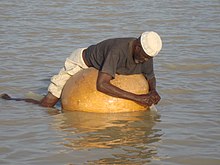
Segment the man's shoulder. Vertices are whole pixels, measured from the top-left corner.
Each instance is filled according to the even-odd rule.
[[[126,37],[124,38],[111,38],[101,41],[104,42],[118,42],[129,41],[134,40],[137,38],[131,37]]]
[[[130,37],[126,37],[128,38],[113,38],[107,39],[97,44],[97,46],[103,49],[104,48],[110,50],[116,50],[118,51],[120,49],[127,49],[129,47],[129,43],[135,40],[137,38]]]

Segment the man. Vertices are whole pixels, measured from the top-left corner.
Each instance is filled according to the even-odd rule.
[[[66,82],[69,78],[80,70],[85,69],[89,67],[93,67],[99,70],[97,81],[97,90],[106,94],[116,97],[131,100],[140,104],[144,106],[151,106],[152,104],[156,104],[160,101],[160,97],[156,89],[156,79],[154,74],[153,63],[153,58],[158,54],[162,47],[162,42],[160,36],[155,32],[143,32],[139,38],[118,38],[105,40],[95,45],[92,45],[87,48],[80,48],[75,51],[66,59],[64,67],[60,70],[59,74],[52,77],[51,79],[51,83],[48,88],[48,92],[46,96],[40,101],[35,100],[31,99],[20,99],[12,98],[6,94],[3,94],[1,97],[5,99],[12,100],[31,102],[46,107],[52,107],[58,102],[62,92],[62,90]],[[115,78],[115,74],[121,74],[125,75],[136,74],[143,74],[148,81],[149,85],[149,93],[145,94],[139,95],[125,91],[111,84],[111,80]]]

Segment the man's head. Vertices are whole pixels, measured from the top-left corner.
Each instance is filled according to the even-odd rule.
[[[162,42],[160,37],[156,32],[150,31],[151,32],[146,32],[142,33],[140,37],[138,39],[134,46],[134,57],[135,63],[142,63],[146,61],[151,58],[155,57],[158,54],[162,47]]]

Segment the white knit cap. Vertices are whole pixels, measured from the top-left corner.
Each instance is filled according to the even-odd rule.
[[[141,40],[141,45],[146,54],[152,57],[156,56],[158,54],[162,47],[162,41],[160,37],[156,32],[151,31],[149,32],[145,32],[141,34],[140,42]]]

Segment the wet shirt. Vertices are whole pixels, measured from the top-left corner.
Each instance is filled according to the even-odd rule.
[[[148,79],[150,79],[154,77],[153,63],[153,59],[149,59],[149,60],[143,63],[136,64],[134,61],[132,53],[132,47],[133,43],[136,38],[114,38],[116,39],[111,39],[105,40],[95,45],[93,45],[89,46],[85,52],[85,56],[88,63],[95,68],[100,71],[108,74],[115,78],[115,74],[129,75],[134,74],[142,74]]]

